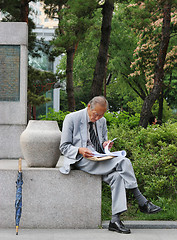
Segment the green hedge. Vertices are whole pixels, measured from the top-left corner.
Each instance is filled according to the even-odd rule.
[[[54,110],[50,108],[48,114],[46,115],[42,115],[38,118],[41,120],[44,120],[57,121],[58,123],[59,128],[62,132],[62,127],[63,121],[65,117],[68,113],[70,113],[69,111],[65,112],[64,112],[60,110],[59,112],[55,112]]]
[[[131,159],[138,182],[139,186],[141,190],[147,197],[156,199],[159,197],[176,197],[177,180],[177,137],[177,123],[173,124],[165,124],[162,126],[151,126],[146,129],[140,127],[136,127],[132,129],[125,124],[120,125],[119,127],[113,126],[109,128],[109,138],[113,138],[118,137],[117,141],[115,142],[113,150],[117,150],[124,149],[127,151],[127,157]]]
[[[108,127],[113,125],[118,126],[124,122],[125,123],[131,128],[137,127],[140,119],[140,114],[130,115],[128,112],[124,111],[119,113],[117,112],[106,112],[105,115],[105,119],[106,117]],[[71,113],[68,111],[64,112],[60,110],[59,112],[55,112],[54,110],[50,108],[48,114],[39,116],[39,119],[42,120],[50,120],[57,121],[59,126],[60,130],[62,129],[62,124],[65,117],[68,113]],[[84,104],[83,101],[82,104]]]
[[[134,127],[138,126],[140,118],[140,114],[136,113],[138,114],[132,115],[125,111],[119,113],[117,112],[107,112],[105,113],[105,117],[107,121],[107,125],[108,127],[114,125],[114,126],[118,126],[122,124],[123,123],[130,127],[130,128],[134,128]]]

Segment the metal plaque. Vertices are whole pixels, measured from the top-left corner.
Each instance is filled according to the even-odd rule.
[[[20,99],[20,46],[14,45],[0,45],[0,101],[19,101]]]

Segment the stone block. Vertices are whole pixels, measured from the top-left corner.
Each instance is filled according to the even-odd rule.
[[[8,159],[23,157],[20,146],[20,137],[21,133],[25,130],[26,126],[27,125],[0,125],[0,159]]]
[[[0,44],[9,45],[28,45],[28,32],[27,23],[23,22],[0,22],[0,32],[5,34],[0,34]]]
[[[20,146],[20,136],[22,132],[25,128],[27,123],[27,80],[28,58],[28,27],[27,23],[17,22],[0,22],[0,59],[2,62],[2,66],[0,72],[0,98],[1,96],[0,105],[0,158],[17,158],[22,157]]]
[[[22,214],[20,222],[20,228],[89,228],[97,228],[101,223],[101,176],[93,176],[78,170],[72,170],[69,175],[64,175],[59,172],[59,165],[55,168],[27,168],[23,159],[22,163],[23,181],[23,203]],[[18,166],[18,161],[2,161],[1,159],[0,164],[0,223],[0,228],[15,228],[15,198],[16,186],[15,182],[17,178]]]

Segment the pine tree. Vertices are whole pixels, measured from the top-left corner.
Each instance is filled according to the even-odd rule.
[[[53,41],[53,44],[56,48],[53,50],[58,54],[64,53],[67,55],[66,66],[66,87],[68,102],[68,111],[74,111],[75,109],[74,87],[73,80],[73,68],[74,58],[79,42],[83,40],[86,32],[90,25],[93,24],[92,19],[93,13],[97,5],[97,0],[74,0],[76,1],[68,0],[69,1],[63,0],[64,1],[58,0],[44,0],[46,12],[51,18],[57,17],[59,21],[58,28],[56,32],[56,37]]]
[[[94,76],[93,78],[91,90],[91,97],[97,96],[98,95],[102,95],[103,91],[103,84],[104,80],[106,77],[106,69],[108,61],[108,53],[109,45],[111,30],[112,17],[114,8],[114,1],[112,0],[105,0],[104,4],[102,6],[102,15],[103,15],[102,19],[101,34],[101,38],[100,42],[99,51],[95,68]]]

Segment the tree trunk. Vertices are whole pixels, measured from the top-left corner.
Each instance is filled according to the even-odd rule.
[[[22,22],[26,22],[28,25],[28,20],[29,8],[29,4],[28,6],[29,0],[21,0],[21,20]]]
[[[112,0],[105,0],[102,11],[103,17],[102,21],[101,34],[101,39],[100,44],[99,51],[96,64],[91,90],[91,97],[104,94],[103,93],[103,83],[105,76],[106,71],[106,67],[108,52],[110,37],[111,32],[111,28],[112,16],[114,8],[114,1]]]
[[[74,94],[73,77],[73,65],[74,59],[75,49],[74,47],[67,50],[67,58],[66,75],[66,87],[68,102],[68,110],[72,112],[73,111],[75,110],[75,101]]]
[[[151,112],[151,109],[156,100],[158,99],[160,94],[162,90],[162,86],[164,75],[164,68],[165,60],[169,43],[170,38],[170,34],[171,10],[171,0],[167,0],[169,1],[165,1],[163,9],[163,20],[162,33],[160,45],[157,62],[155,67],[154,82],[154,86],[152,90],[149,95],[145,98],[142,108],[141,113],[139,125],[145,128],[147,127]]]
[[[163,89],[159,97],[159,105],[158,116],[158,120],[161,120],[162,122],[163,112],[163,97],[164,99]]]

